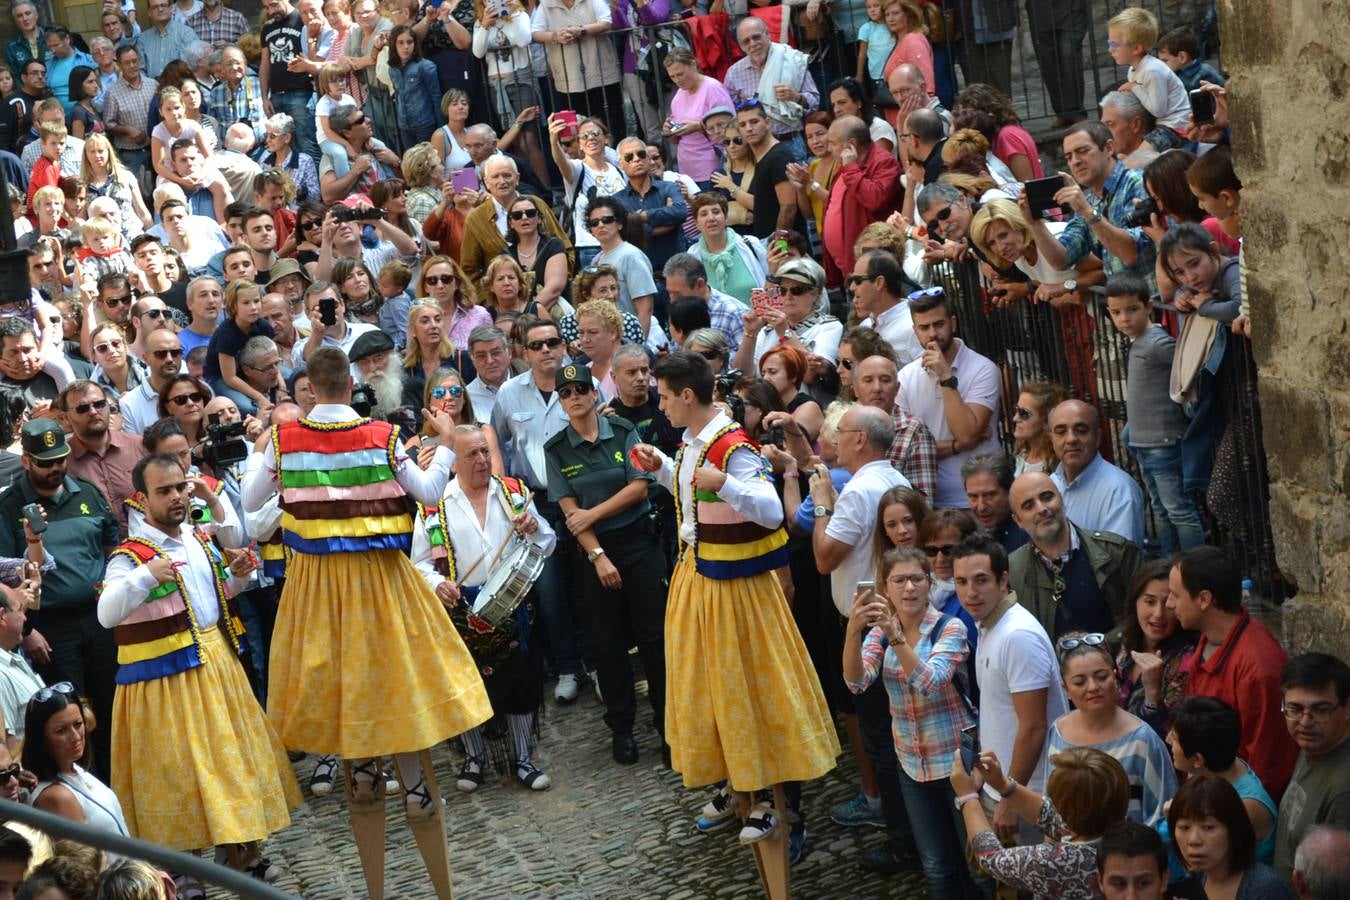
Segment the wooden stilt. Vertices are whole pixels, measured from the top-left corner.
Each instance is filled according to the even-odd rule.
[[[407,799],[407,785],[403,783],[402,772],[395,763],[395,770],[400,783],[404,790],[404,804],[408,827],[412,832],[438,900],[451,900],[452,894],[450,864],[448,854],[448,843],[444,815],[444,810],[429,750],[423,750],[419,753],[426,790],[432,798],[432,808],[421,815],[408,808]]]
[[[778,822],[772,834],[751,845],[756,864],[765,893],[769,900],[790,900],[790,888],[789,838],[791,827],[782,784],[773,785],[773,812]],[[737,791],[737,810],[742,823],[747,820],[754,805],[754,794]]]
[[[362,784],[358,793],[354,782],[350,762],[343,760],[344,786],[348,803],[350,820],[369,895],[372,900],[384,900],[385,823],[384,780],[376,767],[377,777],[370,785]]]

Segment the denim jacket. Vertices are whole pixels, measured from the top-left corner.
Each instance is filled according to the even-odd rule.
[[[388,71],[395,90],[398,127],[406,128],[433,126],[440,120],[437,107],[440,95],[439,81],[435,64],[425,59],[420,59],[401,68],[390,66]]]

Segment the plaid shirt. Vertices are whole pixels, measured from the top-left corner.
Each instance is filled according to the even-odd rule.
[[[743,317],[748,308],[732,297],[709,287],[710,296],[706,304],[708,309],[712,327],[720,331],[729,340],[732,356],[737,351],[745,336],[745,326]]]
[[[735,104],[758,96],[759,83],[764,69],[754,67],[750,57],[746,56],[729,67],[724,77],[723,82]],[[803,96],[801,103],[804,115],[817,107],[820,102],[820,94],[809,69],[804,71],[802,82],[798,90]],[[795,128],[782,125],[770,119],[772,133],[776,136],[792,135],[801,130],[802,126],[800,121]]]
[[[249,29],[247,20],[241,13],[228,7],[221,7],[221,15],[213,22],[207,16],[204,9],[186,19],[186,24],[195,32],[199,39],[209,44],[214,48],[222,48],[237,44],[239,40]]]
[[[232,90],[227,82],[221,80],[210,89],[210,114],[219,122],[223,133],[235,122],[244,121],[251,125],[260,144],[265,136],[264,124],[266,116],[263,104],[263,97],[258,76],[245,72],[238,90]]]
[[[914,488],[922,493],[932,502],[936,496],[938,481],[938,457],[936,443],[930,431],[920,419],[905,412],[896,404],[892,416],[896,433],[887,456],[892,466],[908,480]]]
[[[932,632],[942,614],[930,607],[919,626],[920,639],[913,649],[921,662],[913,672],[905,672],[893,650],[883,644],[883,634],[879,628],[871,628],[862,645],[863,678],[845,682],[852,693],[861,694],[881,675],[889,700],[895,749],[904,772],[917,782],[945,781],[960,750],[961,731],[972,724],[954,682],[969,652],[965,625],[955,616],[949,617],[935,643]]]
[[[149,146],[149,137],[147,131],[147,119],[150,102],[158,92],[158,82],[153,78],[142,74],[140,86],[134,89],[121,75],[107,90],[104,109],[104,120],[109,133],[115,126],[127,126],[146,134],[145,144],[134,144],[118,137],[113,138],[114,148],[125,150],[142,150]]]
[[[1103,261],[1103,268],[1108,276],[1130,269],[1145,277],[1151,288],[1155,289],[1155,259],[1156,249],[1151,239],[1139,228],[1126,228],[1135,241],[1138,255],[1134,264],[1127,266],[1121,259],[1106,251],[1083,216],[1075,215],[1057,238],[1067,251],[1069,266],[1075,265],[1090,253],[1096,253]],[[1104,185],[1102,195],[1098,197],[1085,191],[1085,195],[1091,206],[1113,225],[1123,228],[1126,216],[1133,210],[1135,202],[1149,199],[1143,183],[1142,170],[1127,168],[1119,161]]]

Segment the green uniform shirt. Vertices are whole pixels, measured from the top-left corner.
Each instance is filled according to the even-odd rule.
[[[26,555],[27,548],[23,526],[23,506],[37,501],[47,513],[47,530],[42,534],[44,549],[56,559],[56,568],[44,575],[41,591],[41,609],[77,610],[95,603],[95,587],[104,577],[107,552],[120,543],[119,525],[102,493],[88,481],[67,475],[63,490],[54,498],[39,498],[26,474],[0,497],[0,555],[14,557]]]
[[[549,496],[555,503],[565,497],[573,497],[581,508],[591,509],[612,497],[633,480],[653,481],[652,476],[634,467],[628,453],[640,441],[636,429],[627,420],[600,415],[597,440],[593,443],[585,441],[570,424],[545,443]],[[595,524],[593,531],[598,535],[630,526],[646,517],[651,506],[645,498],[628,508]]]

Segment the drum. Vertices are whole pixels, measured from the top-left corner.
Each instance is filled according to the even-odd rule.
[[[530,541],[519,541],[502,559],[484,583],[472,609],[472,614],[496,627],[512,615],[523,600],[542,571],[546,557],[540,547]]]

